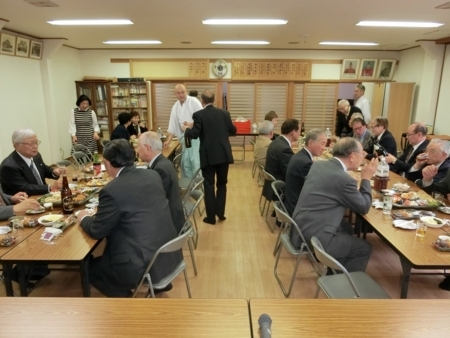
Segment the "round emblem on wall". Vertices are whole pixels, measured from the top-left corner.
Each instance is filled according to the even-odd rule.
[[[224,77],[222,76],[226,75],[228,68],[227,63],[223,60],[217,60],[214,64],[213,71],[215,75],[219,77]]]

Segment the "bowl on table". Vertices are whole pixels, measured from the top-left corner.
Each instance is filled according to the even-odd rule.
[[[427,224],[428,227],[435,228],[439,228],[448,223],[444,220],[436,217],[430,216],[424,216],[420,218],[421,221]]]

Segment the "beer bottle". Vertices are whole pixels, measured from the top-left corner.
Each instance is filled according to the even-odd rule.
[[[101,174],[101,164],[99,158],[98,152],[96,150],[94,153],[93,165],[94,171],[94,176],[97,176]]]
[[[61,191],[61,197],[63,213],[65,215],[70,215],[74,212],[73,199],[72,192],[69,186],[66,174],[64,172],[63,177],[63,185]]]

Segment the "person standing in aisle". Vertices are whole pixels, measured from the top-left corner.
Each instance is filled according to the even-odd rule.
[[[75,144],[75,143],[84,145],[93,153],[98,150],[97,147],[97,140],[101,140],[99,134],[100,130],[95,112],[89,108],[92,103],[89,97],[85,95],[81,95],[76,102],[76,108],[72,109],[69,121],[69,132],[72,137],[72,143]]]
[[[359,108],[361,110],[365,121],[368,125],[371,121],[371,117],[370,106],[369,102],[365,96],[364,97],[365,91],[365,86],[361,84],[357,84],[355,88],[354,93],[355,98],[354,105],[355,106]]]
[[[225,110],[214,107],[214,93],[209,90],[205,90],[201,96],[203,109],[193,114],[193,123],[188,123],[182,127],[186,136],[195,139],[200,138],[200,157],[202,172],[204,180],[206,216],[203,221],[210,224],[216,224],[216,216],[222,221],[226,219],[225,214],[226,195],[227,189],[227,180],[229,164],[234,162],[229,137],[230,136],[236,135],[236,128],[232,122],[229,112]],[[217,189],[215,192],[214,185],[217,178],[216,185]]]
[[[182,177],[192,178],[197,170],[200,168],[200,161],[199,152],[200,144],[199,140],[192,140],[190,148],[187,148],[184,141],[183,126],[187,124],[192,124],[193,120],[192,117],[194,113],[202,109],[202,107],[198,99],[187,95],[185,86],[182,84],[177,84],[175,87],[175,93],[177,100],[172,108],[170,117],[168,131],[169,134],[163,146],[167,149],[174,135],[178,138],[182,145],[182,159],[181,161]]]

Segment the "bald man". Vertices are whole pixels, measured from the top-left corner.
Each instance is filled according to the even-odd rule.
[[[180,140],[183,148],[183,153],[181,163],[182,173],[182,177],[191,178],[193,177],[196,170],[200,168],[200,159],[199,154],[200,140],[192,140],[190,149],[185,147],[183,128],[181,127],[193,123],[192,115],[197,111],[201,110],[202,107],[198,99],[187,95],[186,88],[183,84],[177,84],[175,87],[175,95],[177,100],[173,106],[171,112],[168,129],[169,136],[163,146],[167,149],[174,135]]]

